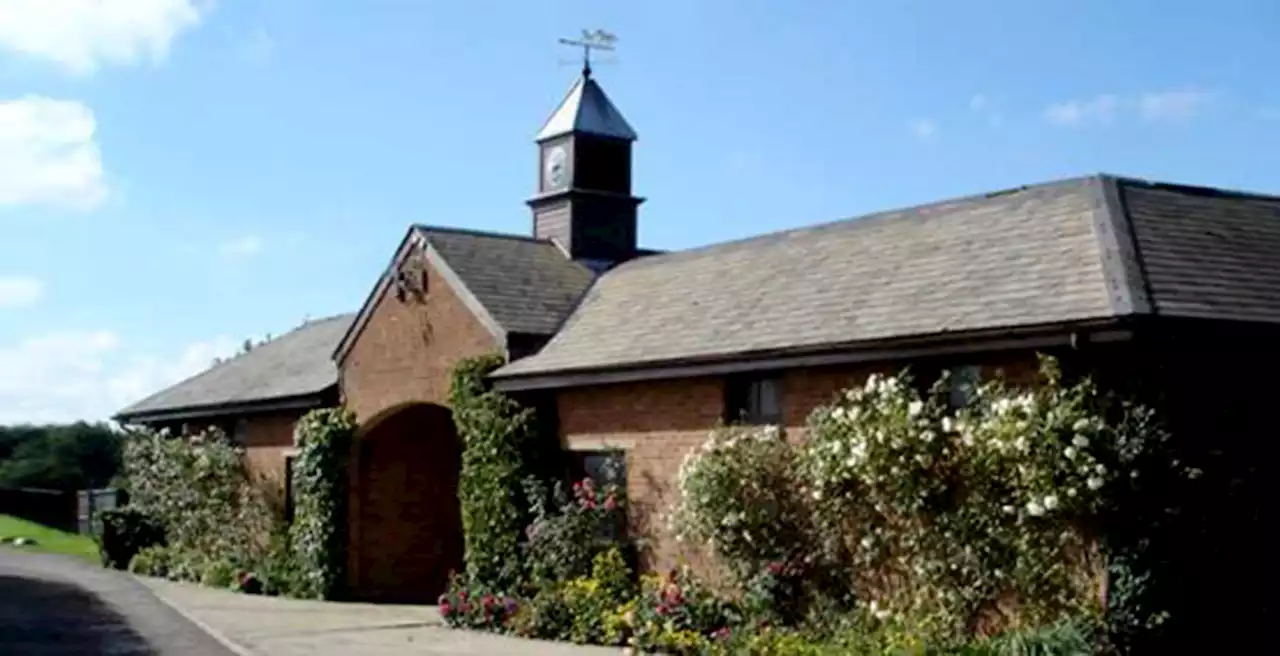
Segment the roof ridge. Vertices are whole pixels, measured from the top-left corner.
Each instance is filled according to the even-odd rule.
[[[518,234],[497,232],[450,226],[441,226],[415,223],[412,228],[418,231],[457,234],[505,239],[551,245],[549,240]]]
[[[1107,293],[1114,313],[1118,316],[1155,314],[1155,308],[1145,265],[1134,228],[1118,177],[1100,173],[1092,186],[1096,205],[1092,218],[1093,233],[1099,250],[1100,265],[1108,288]]]
[[[806,225],[798,226],[721,242],[717,242],[686,249],[659,252],[626,262],[615,268],[619,269],[634,263],[655,264],[668,257],[676,257],[688,254],[699,254],[723,248],[742,246],[753,242],[779,238],[804,231],[827,229],[847,223],[886,220],[903,213],[927,210],[952,204],[976,202],[1016,193],[1076,184],[1080,185],[1103,178],[1104,174],[1096,173],[1015,186],[998,190],[970,194],[916,205],[887,209]]]

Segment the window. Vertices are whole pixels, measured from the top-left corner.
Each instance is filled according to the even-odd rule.
[[[968,405],[972,400],[977,388],[981,381],[981,368],[976,365],[965,365],[949,368],[948,391],[948,404],[954,410]]]
[[[230,435],[233,441],[237,444],[246,444],[248,437],[249,430],[248,419],[241,418],[236,420]]]
[[[733,378],[727,381],[725,387],[726,396],[725,403],[726,414],[725,419],[729,423],[766,424],[781,424],[783,420],[781,392],[781,381],[775,377],[760,377],[758,378]]]
[[[598,484],[614,484],[625,488],[627,477],[625,452],[620,450],[606,450],[604,451],[570,451],[570,473],[572,480],[576,482],[589,477]]]

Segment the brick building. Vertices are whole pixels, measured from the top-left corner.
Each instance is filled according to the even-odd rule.
[[[493,376],[495,385],[537,407],[553,424],[574,468],[590,472],[608,457],[622,461],[640,529],[650,538],[644,562],[653,568],[670,564],[676,551],[651,519],[670,503],[677,468],[686,453],[723,419],[779,423],[799,434],[809,410],[872,371],[911,366],[919,377],[950,369],[957,386],[996,372],[1030,382],[1037,353],[1056,353],[1066,366],[1118,384],[1154,379],[1175,425],[1189,434],[1208,435],[1202,457],[1222,460],[1223,485],[1274,461],[1271,443],[1249,438],[1262,425],[1270,386],[1204,385],[1269,368],[1280,321],[1280,198],[1100,175],[1027,186],[677,252],[648,252],[637,245],[638,199],[631,190],[631,148],[636,135],[587,70],[536,137],[540,160],[530,236],[412,225],[358,314],[316,322],[139,403],[119,415],[126,422],[161,424],[198,420],[233,426],[263,470],[283,470],[291,420],[308,407],[340,401],[356,412],[362,428],[352,473],[351,582],[358,595],[375,599],[432,598],[461,559],[461,542],[456,493],[460,451],[447,406],[449,373],[459,359],[497,349],[509,359]],[[1237,486],[1238,501],[1215,517],[1224,525],[1260,511]],[[1240,553],[1272,548],[1270,540],[1238,541]]]

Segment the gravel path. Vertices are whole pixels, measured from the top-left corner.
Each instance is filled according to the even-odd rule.
[[[34,656],[91,655],[102,654],[114,656],[233,656],[231,652],[210,636],[157,599],[149,589],[127,574],[106,569],[69,557],[18,551],[0,546],[0,652]]]

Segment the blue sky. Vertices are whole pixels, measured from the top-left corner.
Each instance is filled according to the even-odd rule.
[[[1280,193],[1280,90],[1271,74],[1280,58],[1280,4],[1269,2],[1042,1],[886,2],[723,0],[584,1],[92,0],[0,0],[0,422],[100,418],[142,395],[196,371],[246,337],[286,331],[305,319],[357,309],[411,221],[524,233],[537,171],[532,137],[575,78],[577,55],[555,41],[600,26],[620,36],[618,53],[596,67],[597,77],[640,135],[635,166],[644,246],[673,249],[1014,185],[1098,171]]]

